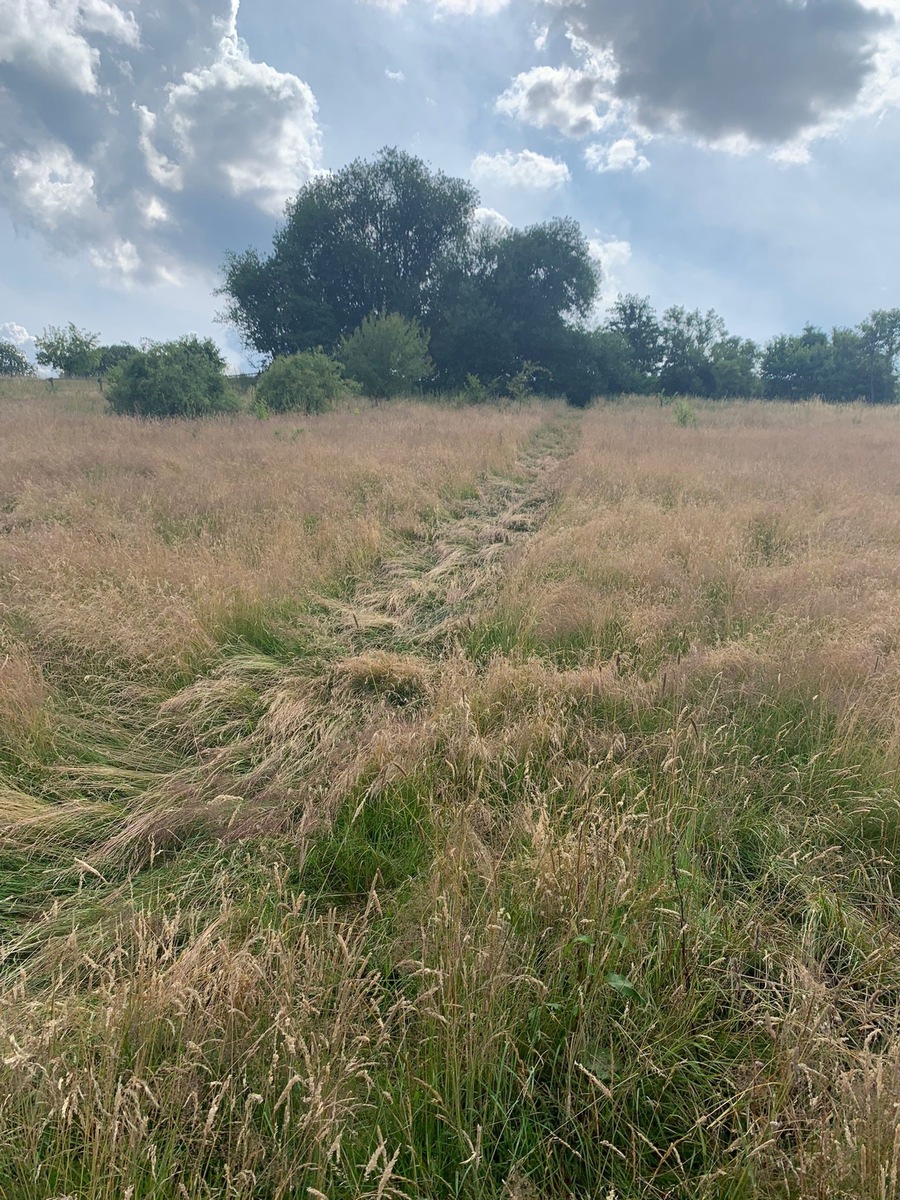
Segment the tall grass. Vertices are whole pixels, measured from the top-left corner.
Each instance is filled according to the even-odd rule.
[[[900,926],[898,917],[897,658],[890,624],[898,604],[895,413],[732,404],[697,409],[697,424],[673,432],[670,413],[646,406],[501,414],[413,408],[333,415],[287,443],[288,423],[135,428],[103,417],[8,407],[0,420],[20,443],[3,476],[13,518],[27,497],[37,537],[11,519],[2,552],[6,664],[0,677],[0,938],[0,1196],[20,1198],[257,1197],[735,1198],[885,1200],[897,1194],[900,1165]],[[99,545],[97,578],[116,592],[130,576],[100,535],[112,525],[140,583],[140,620],[122,625],[119,608],[63,585]],[[185,522],[213,492],[218,520],[214,555],[196,532],[172,546],[156,528],[160,505]],[[227,572],[255,599],[255,621],[227,627],[203,614],[222,606]],[[20,420],[37,422],[48,449],[32,447]],[[132,488],[120,464],[152,463]],[[172,595],[184,597],[187,627],[171,618]]]

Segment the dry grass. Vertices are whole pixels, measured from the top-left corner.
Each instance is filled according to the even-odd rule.
[[[132,428],[99,415],[7,406],[4,487],[32,504],[34,539],[11,527],[0,564],[6,629],[0,683],[0,936],[0,1195],[6,1200],[255,1197],[689,1200],[894,1200],[900,1173],[900,854],[898,616],[897,413],[748,404],[700,407],[697,426],[677,428],[669,410],[633,404],[574,415],[452,413],[419,407],[332,416],[285,442],[291,422]],[[161,535],[159,512],[181,522],[214,511],[214,529]],[[234,622],[234,595],[256,619]]]
[[[770,688],[825,695],[847,718],[879,723],[900,750],[900,655],[900,509],[897,504],[899,411],[811,405],[793,407],[758,403],[705,407],[698,428],[674,429],[669,410],[643,406],[597,409],[586,418],[580,451],[570,460],[564,509],[510,572],[504,606],[540,643],[588,660],[616,656],[641,676],[677,684],[717,678],[758,690]]]
[[[0,404],[0,605],[28,628],[30,639],[124,661],[132,669],[177,669],[282,608],[288,613],[314,593],[352,587],[400,537],[421,538],[442,508],[472,491],[483,471],[508,469],[517,447],[538,422],[534,411],[511,415],[485,409],[461,414],[421,405],[335,413],[319,418],[240,419],[201,423],[141,424],[67,406],[59,394]]]

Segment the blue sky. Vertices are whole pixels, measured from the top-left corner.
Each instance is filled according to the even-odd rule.
[[[649,293],[660,308],[675,303],[719,310],[733,331],[761,339],[805,324],[854,324],[873,308],[900,306],[900,0],[370,0],[13,0],[0,0],[0,333],[30,347],[27,335],[71,319],[113,341],[212,333],[238,363],[240,346],[215,320],[217,271],[226,250],[268,245],[282,205],[311,175],[393,144],[421,155],[435,167],[476,180],[486,209],[518,225],[568,213],[578,218],[604,268],[607,301],[620,290]]]

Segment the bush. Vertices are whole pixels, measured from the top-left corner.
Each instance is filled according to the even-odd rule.
[[[197,417],[236,410],[240,406],[237,398],[227,389],[223,372],[226,365],[212,339],[201,340],[190,335],[172,342],[152,345],[144,351],[136,352],[121,366],[112,370],[108,399],[111,409],[118,414],[152,418]]]
[[[461,399],[466,405],[481,406],[491,403],[494,398],[494,393],[484,382],[475,375],[470,373],[467,376],[461,392]]]
[[[115,368],[123,366],[130,358],[139,352],[136,346],[125,343],[99,347],[99,360],[97,368],[97,374],[102,377],[107,376]]]
[[[368,316],[356,331],[341,343],[337,355],[351,377],[359,382],[365,394],[376,400],[391,398],[414,391],[432,376],[433,366],[428,354],[429,337],[419,324],[396,313]]]
[[[34,375],[34,371],[32,366],[15,344],[7,341],[0,341],[0,376],[8,376],[25,377]]]
[[[277,413],[299,411],[311,414],[324,412],[330,409],[335,401],[350,390],[341,366],[319,349],[276,359],[258,381],[256,389],[257,400],[270,412]]]
[[[677,425],[681,427],[692,427],[697,425],[697,414],[694,406],[686,397],[679,397],[675,402],[673,408],[674,419]]]

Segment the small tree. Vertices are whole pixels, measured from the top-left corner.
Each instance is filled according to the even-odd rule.
[[[225,364],[213,340],[188,336],[172,342],[153,345],[130,356],[124,364],[112,371],[108,400],[112,411],[118,414],[153,418],[198,417],[235,410],[240,406],[237,398],[227,389],[224,376]]]
[[[6,341],[0,341],[0,376],[28,377],[34,375],[34,370],[31,364],[25,357],[14,343]]]
[[[85,378],[97,374],[101,356],[99,344],[99,335],[77,328],[72,322],[65,328],[49,326],[34,340],[37,348],[36,359],[39,365],[49,367],[70,378]]]
[[[256,388],[256,398],[272,413],[299,411],[311,414],[324,412],[330,409],[335,401],[349,390],[341,364],[328,357],[321,349],[276,359],[258,381]]]
[[[376,401],[410,393],[432,376],[433,366],[428,354],[428,335],[417,322],[395,313],[368,316],[354,333],[341,342],[337,355],[351,377],[359,382],[364,393]]]

